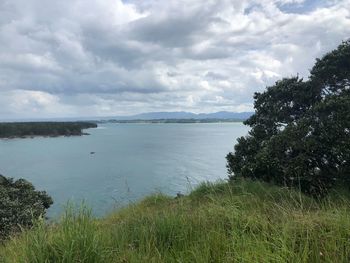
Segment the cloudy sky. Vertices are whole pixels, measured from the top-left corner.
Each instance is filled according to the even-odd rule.
[[[350,0],[250,0],[94,0],[0,0],[0,119],[125,115],[153,111],[177,111],[210,112],[225,110],[241,112],[252,110],[252,95],[282,77],[298,74],[307,78],[308,72],[317,57],[337,47],[340,42],[350,37]]]

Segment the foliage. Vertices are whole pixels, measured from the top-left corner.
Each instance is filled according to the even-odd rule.
[[[12,122],[10,123],[0,123],[0,138],[12,138],[16,137],[39,136],[63,136],[82,135],[82,129],[93,128],[97,127],[96,123],[82,122]]]
[[[350,67],[350,41],[342,43],[337,49],[325,55],[322,59],[318,59],[311,71],[310,79],[306,81],[297,77],[286,78],[276,82],[274,86],[268,87],[265,92],[254,94],[256,112],[244,123],[252,128],[247,136],[239,138],[234,152],[227,155],[228,167],[231,179],[238,177],[247,177],[286,186],[296,186],[306,193],[319,196],[325,195],[329,189],[339,182],[350,186]]]
[[[141,202],[118,211],[105,218],[97,219],[92,216],[88,209],[84,208],[74,212],[70,207],[60,221],[52,225],[48,225],[41,221],[32,229],[6,243],[0,250],[0,261],[6,262],[91,262],[95,263],[124,262],[275,262],[350,262],[350,198],[335,193],[318,202],[296,191],[282,189],[278,187],[242,179],[234,184],[223,183],[215,184],[207,183],[203,184],[188,196],[175,199],[161,194],[150,196]]]
[[[24,179],[15,180],[0,175],[0,240],[7,238],[11,234],[19,231],[23,228],[26,228],[32,226],[34,220],[45,215],[45,210],[48,209],[53,202],[50,196],[48,196],[46,192],[40,191],[36,191],[33,185]]]

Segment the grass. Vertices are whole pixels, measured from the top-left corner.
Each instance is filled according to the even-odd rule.
[[[44,221],[38,221],[35,227],[10,240],[0,248],[0,262],[89,262],[93,263],[124,262],[350,262],[350,198],[344,194],[333,193],[326,199],[318,202],[297,192],[251,181],[239,181],[234,184],[220,182],[215,184],[203,183],[187,196],[176,199],[160,194],[149,196],[140,202],[117,211],[101,219],[95,219],[87,208],[82,207],[78,212],[69,207],[57,224],[46,225]]]

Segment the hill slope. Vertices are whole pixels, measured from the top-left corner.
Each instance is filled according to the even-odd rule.
[[[250,181],[241,181],[231,185],[224,183],[214,184],[203,184],[188,196],[182,197],[176,199],[159,194],[148,197],[138,204],[131,205],[102,219],[94,219],[84,207],[78,214],[68,209],[66,214],[57,225],[46,226],[42,223],[38,223],[37,227],[10,241],[0,249],[0,262],[157,262],[350,262],[350,203],[348,197],[333,194],[327,200],[317,202],[296,192]]]

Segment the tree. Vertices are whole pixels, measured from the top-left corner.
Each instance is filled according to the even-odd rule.
[[[345,41],[337,49],[327,54],[321,59],[317,59],[315,66],[312,68],[309,80],[305,81],[297,77],[282,79],[262,93],[255,93],[254,98],[255,113],[244,123],[252,128],[246,137],[239,138],[234,151],[227,155],[227,165],[231,180],[237,177],[246,177],[271,182],[279,185],[294,186],[309,194],[323,196],[336,182],[340,181],[350,186],[350,90],[350,41]]]
[[[29,182],[23,179],[16,180],[0,175],[0,240],[7,238],[12,233],[20,231],[22,228],[26,228],[32,226],[34,220],[39,218],[45,216],[45,211],[51,206],[53,202],[51,197],[47,195],[47,193],[43,191],[36,191],[33,185]]]

